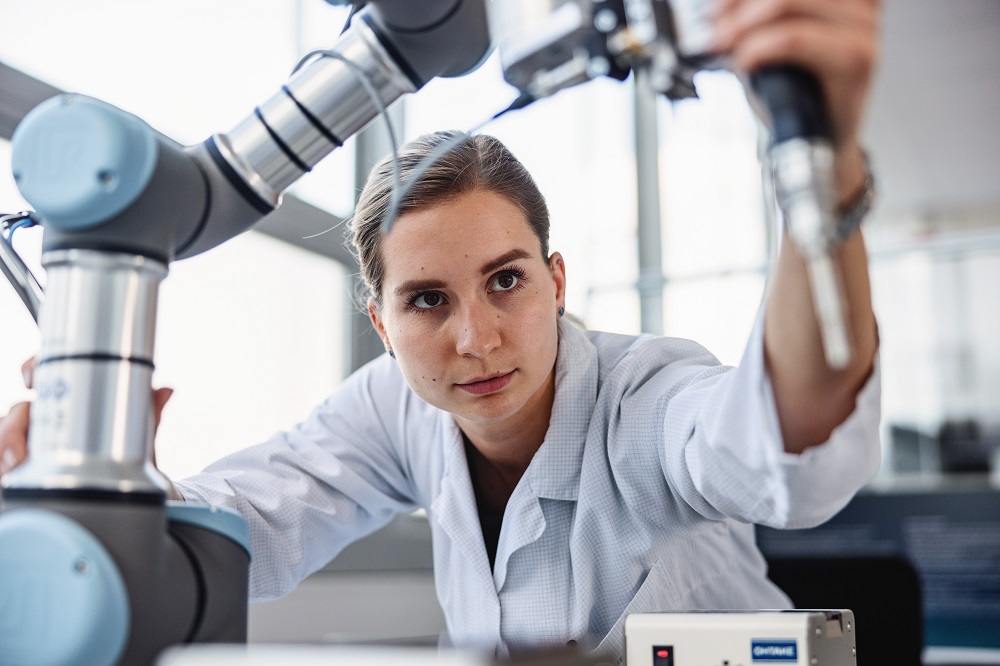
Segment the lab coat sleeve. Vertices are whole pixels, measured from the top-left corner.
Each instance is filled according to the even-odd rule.
[[[313,411],[306,420],[287,432],[279,433],[266,442],[238,452],[213,463],[203,472],[175,484],[185,499],[238,510],[248,522],[251,548],[250,596],[253,601],[274,598],[290,591],[298,582],[327,563],[345,546],[385,525],[396,513],[415,509],[412,486],[400,454],[401,415],[411,397],[396,369],[385,359],[378,359],[350,377],[333,396]]]
[[[828,441],[798,454],[785,453],[773,393],[764,362],[763,316],[759,316],[739,367],[724,373],[705,372],[703,379],[694,378],[666,403],[663,422],[665,446],[661,462],[669,484],[697,511],[710,518],[724,517],[781,528],[805,528],[817,525],[834,516],[875,473],[880,465],[881,447],[879,437],[880,405],[880,371],[878,362],[857,396],[855,409],[833,432]]]

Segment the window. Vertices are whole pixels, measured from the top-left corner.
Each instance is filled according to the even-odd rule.
[[[158,437],[158,464],[171,477],[188,475],[226,452],[252,444],[301,419],[337,385],[346,371],[344,355],[348,290],[345,268],[332,261],[253,231],[200,256],[174,264],[161,289],[157,336],[155,385],[176,388]],[[156,129],[185,144],[194,143],[234,125],[280,88],[301,53],[335,42],[347,12],[321,2],[277,3],[267,0],[183,0],[169,4],[133,3],[108,0],[80,3],[45,1],[33,3],[2,3],[0,24],[19,27],[0,40],[0,60],[61,88],[99,97],[143,118]],[[4,330],[0,359],[0,410],[27,396],[16,368],[38,348],[38,334],[31,317],[5,282],[0,285],[0,317]],[[341,149],[298,185],[295,193],[336,214],[346,213],[353,204],[353,152]],[[7,212],[26,208],[11,183],[9,145],[5,141],[0,151],[0,210]],[[41,232],[21,229],[15,238],[18,249],[37,265]]]
[[[666,334],[693,339],[704,345],[726,364],[738,364],[763,295],[768,246],[758,149],[758,126],[738,79],[726,72],[703,72],[695,78],[700,99],[677,102],[672,108],[661,101],[661,207],[663,211],[663,260],[667,284],[665,290],[665,329]]]

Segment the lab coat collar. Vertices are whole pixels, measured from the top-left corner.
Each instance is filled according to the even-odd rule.
[[[441,481],[440,492],[430,506],[433,519],[437,521],[474,569],[481,582],[488,586],[490,592],[495,593],[495,586],[485,547],[473,488],[461,432],[451,415],[441,411],[441,417],[444,421],[442,430],[446,449],[445,466]]]
[[[556,387],[549,428],[543,441],[507,504],[493,572],[497,591],[503,590],[510,557],[520,549],[538,540],[544,532],[547,523],[539,499],[576,501],[579,493],[580,473],[589,422],[596,403],[598,369],[596,349],[582,331],[568,322],[559,321],[559,347],[556,364]]]
[[[589,427],[596,403],[598,386],[597,350],[584,332],[566,320],[559,320],[559,347],[556,364],[555,393],[549,428],[541,445],[525,473],[532,492],[538,497],[551,499],[575,501],[578,497],[583,453]]]
[[[506,578],[508,561],[513,553],[539,539],[545,531],[546,521],[538,498],[532,495],[527,487],[522,483],[516,487],[504,513],[503,523],[493,570],[493,578],[498,592],[503,588]]]

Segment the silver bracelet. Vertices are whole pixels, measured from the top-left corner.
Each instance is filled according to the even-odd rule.
[[[861,190],[844,212],[839,215],[833,235],[833,240],[836,245],[840,245],[856,232],[871,209],[876,196],[875,182],[867,152],[863,152],[864,166],[866,173],[866,177]]]

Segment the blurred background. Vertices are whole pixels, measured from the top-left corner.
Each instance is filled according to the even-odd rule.
[[[870,493],[959,498],[946,523],[974,535],[968,550],[992,552],[972,587],[985,599],[983,621],[1000,631],[1000,522],[995,486],[1000,470],[1000,121],[1000,1],[885,0],[881,65],[864,130],[880,195],[865,227],[882,342],[884,463]],[[564,254],[569,279],[568,309],[592,328],[628,333],[651,332],[696,339],[726,364],[737,364],[763,295],[774,237],[759,157],[764,138],[737,80],[724,72],[698,74],[698,99],[672,104],[656,99],[654,122],[638,120],[636,102],[646,103],[628,82],[598,81],[564,92],[482,128],[503,140],[535,176],[552,212],[552,248]],[[352,301],[355,267],[343,247],[342,223],[368,170],[387,148],[383,131],[373,125],[294,186],[286,206],[255,230],[200,256],[174,264],[161,290],[155,384],[176,389],[157,437],[157,461],[166,475],[181,479],[228,452],[258,442],[301,419],[380,346]],[[319,0],[178,0],[168,3],[128,0],[1,0],[0,13],[0,214],[25,209],[10,176],[10,136],[20,117],[36,103],[62,89],[95,96],[136,114],[159,131],[185,145],[229,129],[279,87],[303,53],[334,43],[348,12]],[[418,516],[400,521],[365,550],[350,551],[317,576],[337,580],[340,608],[289,612],[291,599],[253,607],[250,633],[258,640],[333,640],[340,635],[435,634],[442,624],[431,590],[429,540]],[[394,107],[391,114],[403,141],[432,130],[475,127],[514,99],[495,57],[461,80],[439,80]],[[0,283],[0,411],[29,396],[17,369],[38,347],[38,330],[13,291]],[[652,267],[640,264],[640,227],[636,189],[649,174],[636,168],[636,143],[658,146],[659,257]],[[41,230],[23,229],[14,245],[40,275]],[[308,609],[329,605],[329,588],[305,585],[294,594]],[[382,614],[377,628],[357,609],[366,603]],[[987,503],[979,515],[960,499]],[[928,535],[901,531],[900,543]],[[966,551],[949,557],[967,563]]]

